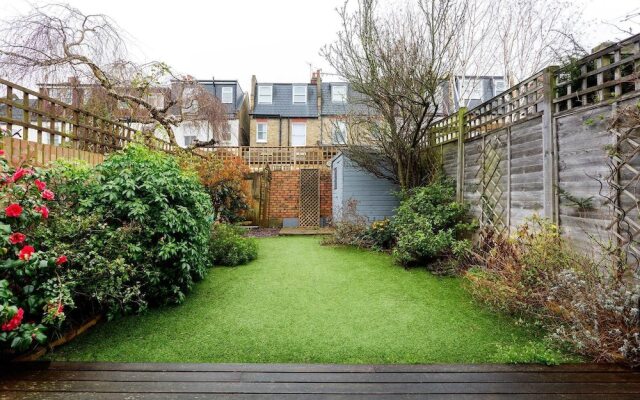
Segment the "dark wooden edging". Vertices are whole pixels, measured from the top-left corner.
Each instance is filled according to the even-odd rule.
[[[57,347],[65,344],[72,340],[79,335],[80,335],[101,321],[103,317],[102,315],[97,315],[87,321],[78,327],[70,330],[61,337],[43,347],[38,347],[33,351],[19,356],[14,359],[14,361],[36,361],[50,351]]]
[[[211,398],[264,400],[301,399],[313,400],[344,399],[404,399],[478,400],[515,399],[519,400],[564,399],[584,400],[589,399],[638,399],[640,394],[640,371],[608,364],[580,364],[555,366],[487,364],[455,365],[344,365],[310,364],[197,364],[141,363],[26,362],[9,364],[0,369],[0,398],[23,399],[137,399],[207,399]]]

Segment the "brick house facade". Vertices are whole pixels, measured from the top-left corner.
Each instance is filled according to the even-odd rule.
[[[253,75],[252,82],[250,109],[250,146],[263,147],[298,146],[336,145],[343,144],[347,136],[346,122],[345,117],[349,110],[347,100],[348,84],[340,82],[323,83],[319,71],[314,73],[309,83],[260,83]]]

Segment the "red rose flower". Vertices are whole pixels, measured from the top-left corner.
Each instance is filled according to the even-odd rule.
[[[9,236],[9,240],[11,244],[18,244],[24,242],[27,236],[21,233],[17,232],[16,233],[13,233]]]
[[[17,203],[13,203],[11,204],[5,208],[5,212],[7,217],[16,217],[16,218],[20,216],[23,210],[21,206]]]
[[[55,196],[53,192],[50,190],[46,189],[42,191],[42,198],[46,200],[54,200]]]
[[[12,331],[19,327],[21,324],[23,318],[24,312],[23,308],[19,308],[16,314],[8,321],[4,323],[3,323],[1,327],[2,331]]]
[[[5,151],[0,149],[0,156],[4,156],[5,155]]]
[[[49,215],[49,211],[47,207],[45,206],[36,206],[34,209],[35,211],[40,213],[42,217],[43,218],[47,219]]]
[[[13,175],[12,179],[13,179],[14,182],[16,182],[24,176],[32,173],[34,172],[30,169],[28,169],[18,168]]]
[[[67,262],[68,260],[66,256],[64,255],[62,255],[57,258],[56,263],[57,265],[61,265]]]
[[[46,182],[41,181],[35,178],[34,183],[37,187],[39,191],[41,191],[45,190],[46,186]]]
[[[64,306],[63,304],[59,304],[58,308],[57,309],[55,316],[56,314],[56,316],[63,313],[64,311]]]
[[[27,245],[20,250],[19,255],[19,259],[24,261],[28,261],[31,257],[35,251],[34,247]]]

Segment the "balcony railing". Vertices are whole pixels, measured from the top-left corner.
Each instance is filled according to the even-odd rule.
[[[259,167],[267,165],[279,167],[289,166],[292,167],[317,166],[324,165],[340,151],[341,146],[314,146],[294,147],[290,146],[284,147],[261,147],[240,146],[236,147],[222,147],[206,149],[207,152],[212,152],[222,159],[230,159],[239,157],[248,165],[252,167]]]

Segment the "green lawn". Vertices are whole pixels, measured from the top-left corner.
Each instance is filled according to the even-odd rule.
[[[231,268],[215,267],[205,280],[199,283],[182,306],[153,310],[142,316],[132,316],[105,323],[53,353],[50,357],[57,360],[85,360],[141,362],[301,362],[324,363],[453,363],[566,361],[563,356],[546,348],[544,342],[530,331],[515,324],[513,320],[493,314],[476,305],[464,290],[459,279],[435,277],[420,269],[406,270],[393,264],[388,255],[352,249],[320,246],[318,237],[280,237],[259,239],[259,259],[247,265]]]

